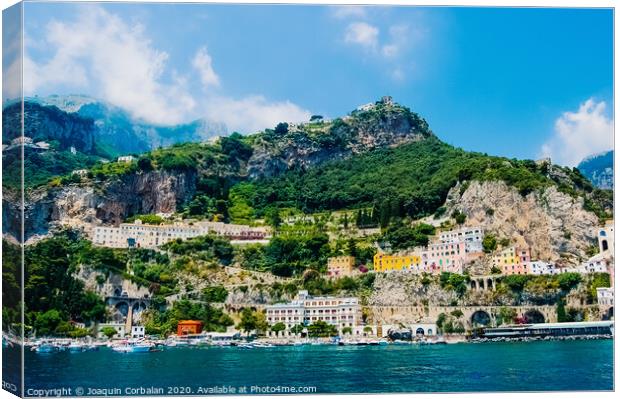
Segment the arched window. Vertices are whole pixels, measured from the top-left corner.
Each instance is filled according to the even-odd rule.
[[[600,236],[606,236],[606,231],[602,230],[600,232]]]

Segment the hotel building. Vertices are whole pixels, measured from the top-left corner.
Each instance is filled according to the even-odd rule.
[[[115,248],[139,247],[144,248],[156,248],[168,242],[178,239],[184,240],[195,237],[213,234],[236,240],[262,240],[268,237],[268,229],[263,227],[252,227],[245,225],[226,224],[221,222],[200,221],[191,223],[183,222],[176,222],[172,224],[150,225],[138,220],[132,223],[123,223],[116,227],[95,227],[93,234],[93,243],[97,245]]]
[[[362,324],[362,313],[358,298],[352,297],[315,297],[308,295],[308,291],[299,291],[298,295],[296,299],[288,303],[270,305],[266,307],[266,319],[270,326],[280,323],[285,324],[288,330],[294,326],[301,324],[307,326],[318,321],[323,321],[334,326],[340,331],[346,327],[354,327]]]

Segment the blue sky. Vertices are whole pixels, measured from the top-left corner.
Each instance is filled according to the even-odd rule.
[[[547,154],[560,163],[573,165],[584,156],[613,147],[612,95],[613,69],[613,12],[608,9],[555,9],[278,6],[248,6],[181,4],[89,4],[25,3],[25,91],[27,95],[83,93],[120,105],[137,117],[157,123],[174,123],[202,117],[227,123],[229,129],[248,133],[283,120],[297,121],[316,113],[331,117],[342,116],[358,106],[387,94],[426,118],[439,138],[466,149],[519,158],[537,158]]]

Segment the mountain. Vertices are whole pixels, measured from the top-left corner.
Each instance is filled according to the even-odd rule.
[[[589,156],[581,161],[577,167],[582,174],[586,177],[597,187],[601,189],[608,189],[613,190],[613,172],[614,150],[605,152]]]
[[[34,102],[25,101],[24,105],[24,136],[33,141],[23,146],[24,151],[23,164],[25,186],[29,187],[45,184],[53,177],[66,175],[74,170],[92,167],[98,160],[109,155],[96,142],[96,127],[92,119],[84,118],[76,114],[67,113],[54,106],[44,106]],[[13,103],[3,107],[3,185],[7,188],[17,189],[21,183],[21,171],[22,167],[21,146],[12,144],[13,140],[21,135],[22,103]]]
[[[298,125],[279,124],[274,128],[249,136],[234,134],[209,143],[187,143],[150,151],[140,156],[138,162],[95,164],[79,183],[69,180],[55,186],[41,187],[28,193],[26,204],[26,236],[43,235],[61,225],[88,228],[94,224],[116,224],[136,214],[181,212],[188,217],[212,217],[237,222],[270,216],[277,209],[294,208],[307,213],[348,209],[371,208],[383,226],[401,220],[413,221],[422,218],[440,218],[461,213],[466,220],[476,221],[498,237],[531,244],[533,253],[549,259],[563,258],[574,264],[584,258],[592,243],[595,226],[612,212],[613,201],[609,191],[598,190],[577,170],[550,164],[544,161],[518,160],[465,151],[442,142],[431,130],[424,119],[407,108],[384,99],[362,110],[355,110],[345,117],[327,121],[318,120]],[[6,232],[11,234],[19,228],[18,219],[11,216],[18,211],[8,198],[5,203]]]
[[[175,125],[155,125],[132,117],[128,112],[121,108],[88,96],[78,95],[59,96],[55,95],[47,97],[28,97],[26,101],[45,105],[54,106],[65,112],[87,119],[94,120],[95,129],[95,141],[112,156],[131,154],[137,154],[158,148],[185,142],[195,142],[206,141],[214,137],[226,135],[228,133],[225,125],[200,119],[188,123]]]

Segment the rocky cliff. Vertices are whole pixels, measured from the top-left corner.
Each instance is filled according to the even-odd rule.
[[[329,122],[288,127],[279,131],[267,131],[256,140],[253,154],[248,163],[248,173],[251,178],[271,177],[291,169],[305,170],[322,163],[350,157],[377,148],[393,147],[406,143],[422,140],[432,134],[426,121],[405,107],[390,103],[378,102],[374,108],[364,111],[355,111],[349,116]]]
[[[47,234],[49,230],[62,226],[69,226],[87,229],[90,225],[107,224],[118,224],[132,214],[170,213],[175,211],[178,204],[185,202],[194,195],[196,179],[193,171],[174,173],[160,171],[153,171],[146,173],[134,173],[99,185],[85,184],[73,184],[51,189],[43,188],[31,193],[25,203],[24,216],[25,240]],[[5,223],[3,223],[3,232],[16,237],[19,231],[19,214],[15,202],[8,199],[4,202]]]
[[[58,150],[65,150],[73,146],[76,150],[88,154],[95,154],[95,126],[93,120],[64,112],[54,106],[44,106],[27,100],[24,104],[24,136],[31,138],[35,141],[58,142]],[[21,124],[22,112],[21,103],[13,103],[3,109],[3,138],[13,139],[21,135]]]
[[[482,182],[474,181],[465,186],[458,185],[451,189],[446,200],[447,214],[457,210],[467,214],[466,225],[482,225],[486,232],[493,233],[498,239],[507,238],[517,245],[528,245],[531,249],[532,258],[551,261],[562,260],[569,264],[575,264],[587,257],[586,250],[596,242],[596,227],[599,223],[596,215],[583,209],[583,198],[579,197],[574,198],[558,191],[555,185],[523,196],[515,189],[500,181],[488,181]]]
[[[613,174],[614,150],[590,156],[583,160],[577,167],[583,175],[589,179],[596,187],[603,189],[608,189],[613,190]]]

